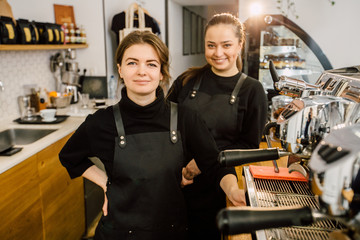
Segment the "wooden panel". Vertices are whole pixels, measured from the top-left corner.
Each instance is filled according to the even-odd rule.
[[[69,137],[70,136],[62,139],[37,154],[38,156],[38,165],[40,181],[40,192],[42,197],[44,224],[44,233],[45,239],[70,239],[80,239],[85,230],[85,221],[84,198],[83,179],[79,178],[71,180],[65,169],[61,164],[58,158],[58,154]]]
[[[36,156],[33,156],[5,172],[0,175],[0,217],[1,215],[0,233],[1,239],[33,239],[31,240],[43,239],[43,231],[41,209],[38,172],[36,162]]]
[[[75,25],[75,20],[73,6],[67,5],[62,5],[54,4],[54,9],[55,21],[56,23],[61,25],[64,23],[74,23]]]

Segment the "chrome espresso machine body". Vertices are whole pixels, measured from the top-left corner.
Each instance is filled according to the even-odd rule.
[[[358,176],[360,156],[360,66],[347,68],[325,71],[314,85],[302,81],[284,76],[278,77],[273,65],[270,61],[270,69],[274,82],[274,87],[279,93],[293,98],[291,102],[279,109],[272,109],[272,114],[277,112],[276,116],[272,115],[272,119],[277,121],[267,124],[276,129],[273,133],[272,140],[281,142],[282,149],[240,150],[229,150],[221,152],[219,156],[220,163],[233,166],[245,164],[251,162],[243,159],[253,159],[252,162],[268,160],[274,160],[285,155],[289,155],[288,172],[297,171],[309,179],[309,183],[293,181],[260,179],[253,178],[248,167],[244,167],[244,171],[248,194],[251,208],[243,208],[225,209],[219,213],[218,226],[226,234],[235,234],[256,231],[256,239],[360,239],[360,216],[357,211],[360,207],[360,176]],[[252,158],[251,152],[258,156]]]
[[[281,113],[277,120],[280,127],[278,134],[284,148],[290,152],[300,154],[304,157],[310,157],[312,149],[314,149],[321,139],[327,135],[332,129],[338,126],[347,126],[359,122],[360,116],[360,66],[335,70],[325,71],[314,85],[307,84],[301,80],[290,79],[286,77],[280,77],[278,82],[274,81],[276,87],[280,93],[291,95],[296,97]]]

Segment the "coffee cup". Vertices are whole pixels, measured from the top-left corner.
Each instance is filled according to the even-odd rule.
[[[55,117],[56,113],[56,109],[44,109],[40,111],[40,116],[41,116],[43,121],[53,121],[57,119]]]
[[[94,104],[95,102],[95,108],[99,108],[106,107],[106,100],[104,99],[95,99]]]

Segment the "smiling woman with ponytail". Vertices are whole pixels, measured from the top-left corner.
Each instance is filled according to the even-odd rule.
[[[170,101],[174,101],[191,108],[199,112],[213,136],[219,150],[234,149],[251,149],[258,148],[260,143],[267,116],[267,101],[264,89],[259,81],[242,73],[242,67],[241,58],[245,42],[245,36],[244,25],[234,16],[228,13],[221,13],[213,16],[205,27],[205,56],[207,64],[201,67],[192,67],[179,76],[174,82],[167,96]],[[218,188],[215,183],[210,181],[209,176],[199,171],[195,163],[191,161],[186,168],[188,172],[192,172],[191,176],[196,176],[193,180],[193,184],[187,186],[183,189],[187,205],[189,225],[189,239],[194,239],[220,240],[220,234],[216,227],[215,220],[217,212],[226,206],[225,195]],[[234,168],[227,168],[228,173],[235,172]]]

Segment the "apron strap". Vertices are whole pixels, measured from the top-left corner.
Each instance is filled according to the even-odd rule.
[[[115,104],[117,105],[113,105],[113,109],[115,120],[117,131],[120,139],[119,146],[123,149],[126,145],[125,131],[124,128],[120,111],[119,104]],[[172,102],[170,102],[171,107],[170,126],[170,139],[172,143],[176,143],[178,141],[177,132],[178,111],[178,107],[176,103]]]
[[[197,78],[193,87],[192,91],[190,95],[190,99],[191,99],[195,98],[196,94],[199,89],[202,79],[202,75],[200,78]]]
[[[171,142],[175,144],[178,140],[177,134],[177,130],[178,112],[178,105],[175,103],[170,101],[171,112],[170,119],[170,138]]]
[[[242,73],[232,93],[230,97],[230,101],[229,102],[231,105],[235,103],[236,98],[241,88],[241,85],[242,87],[244,81],[247,77],[248,76],[244,73]]]
[[[121,115],[120,110],[119,104],[115,104],[114,106],[113,104],[113,109],[116,126],[119,138],[120,138],[119,145],[122,149],[123,148],[126,146],[125,132],[123,123]]]

